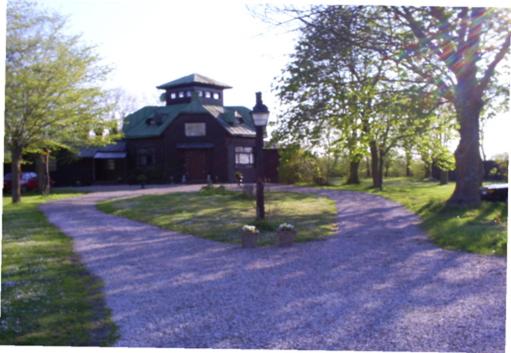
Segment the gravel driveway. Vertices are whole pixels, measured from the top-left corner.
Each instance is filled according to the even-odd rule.
[[[417,225],[418,219],[399,205],[374,195],[344,191],[301,190],[329,196],[337,202],[340,233],[326,240],[299,244],[287,249],[273,247],[250,249],[179,234],[137,222],[104,214],[96,210],[94,204],[103,199],[142,194],[198,190],[198,185],[137,190],[98,192],[76,198],[48,203],[41,207],[51,221],[74,239],[74,248],[88,268],[104,280],[107,305],[112,309],[113,318],[120,328],[119,346],[350,350],[503,352],[505,333],[505,293],[506,259],[442,250],[431,244]],[[291,187],[272,187],[282,189],[299,190]]]

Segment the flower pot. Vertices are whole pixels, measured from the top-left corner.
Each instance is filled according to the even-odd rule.
[[[257,241],[258,235],[255,233],[251,233],[243,232],[241,236],[241,240],[242,248],[255,248],[257,245]]]
[[[291,246],[293,243],[296,235],[296,231],[292,230],[294,231],[278,231],[277,234],[278,246],[280,247],[284,247]]]

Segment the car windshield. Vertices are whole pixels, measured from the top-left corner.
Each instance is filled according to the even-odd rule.
[[[28,172],[26,173],[22,173],[22,175],[21,179],[25,181],[29,180],[33,178],[37,177],[37,174],[36,174],[32,172]]]

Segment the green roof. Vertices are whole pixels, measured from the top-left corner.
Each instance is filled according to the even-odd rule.
[[[197,98],[188,103],[179,104],[164,106],[147,106],[127,116],[124,121],[123,127],[123,131],[126,138],[138,138],[155,137],[161,135],[174,120],[181,114],[207,114],[217,119],[222,126],[232,135],[237,136],[244,136],[251,137],[255,136],[255,129],[252,118],[250,109],[241,106],[231,107],[226,107],[211,105],[204,105]],[[243,120],[242,124],[238,123],[236,116]]]
[[[199,74],[194,73],[190,75],[174,80],[164,84],[157,86],[158,89],[166,89],[174,87],[186,86],[193,85],[202,85],[213,86],[221,88],[232,88],[232,87],[220,82]]]

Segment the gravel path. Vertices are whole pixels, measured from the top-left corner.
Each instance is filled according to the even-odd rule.
[[[343,191],[326,191],[279,187],[272,188],[306,191],[328,196],[337,201],[340,234],[326,240],[299,244],[287,249],[272,247],[250,250],[176,233],[133,221],[104,214],[96,210],[94,204],[105,199],[142,194],[198,190],[198,186],[96,192],[79,197],[45,204],[41,207],[51,221],[74,239],[74,247],[87,267],[104,280],[107,305],[112,309],[114,321],[119,325],[121,337],[117,346],[342,350],[503,352],[505,332],[505,293],[506,259],[442,250],[431,244],[417,226],[418,218],[398,205],[375,195]]]

